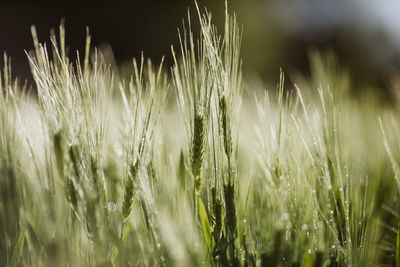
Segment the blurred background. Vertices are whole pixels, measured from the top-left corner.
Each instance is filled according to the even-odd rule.
[[[389,88],[396,79],[400,63],[400,2],[395,0],[366,1],[358,0],[248,0],[244,1],[232,0],[228,2],[230,9],[236,12],[243,29],[242,54],[244,69],[247,75],[256,75],[266,84],[277,82],[280,67],[287,73],[300,72],[307,76],[310,71],[308,56],[311,50],[329,51],[335,55],[341,66],[350,71],[354,86],[359,91],[367,87]],[[110,45],[119,64],[130,62],[132,57],[139,57],[142,51],[156,63],[165,55],[167,64],[172,64],[170,45],[178,46],[177,28],[181,28],[189,10],[192,17],[194,31],[198,32],[197,16],[193,0],[101,1],[13,1],[1,0],[0,5],[0,52],[6,51],[12,58],[13,74],[30,81],[30,72],[24,49],[29,50],[33,48],[30,30],[30,25],[36,25],[40,41],[49,43],[49,29],[57,29],[61,19],[65,19],[67,43],[70,48],[70,57],[78,48],[83,54],[85,39],[85,27],[89,26],[93,45],[99,47]],[[197,0],[201,8],[205,7],[212,12],[215,24],[221,29],[224,18],[224,0]],[[383,92],[389,97],[391,93]]]

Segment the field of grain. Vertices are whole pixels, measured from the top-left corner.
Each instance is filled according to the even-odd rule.
[[[367,93],[354,96],[351,92],[351,78],[329,54],[315,53],[310,56],[311,78],[297,77],[295,84],[285,84],[285,72],[281,71],[276,87],[268,88],[249,82],[243,77],[240,53],[242,29],[235,16],[226,11],[225,28],[217,30],[212,23],[211,14],[199,8],[188,20],[188,27],[180,31],[181,47],[171,48],[175,63],[172,69],[143,58],[133,61],[132,71],[128,73],[107,60],[107,52],[91,47],[89,33],[81,57],[67,54],[64,26],[45,44],[39,42],[32,27],[35,50],[27,53],[35,85],[30,91],[12,75],[7,55],[0,81],[0,266],[349,266],[400,266],[400,166],[400,138],[399,103],[383,104]],[[200,20],[201,32],[192,34],[190,20]]]

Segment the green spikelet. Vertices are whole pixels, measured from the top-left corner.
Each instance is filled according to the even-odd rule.
[[[57,169],[60,176],[60,177],[64,177],[64,152],[62,136],[61,130],[60,129],[53,137],[53,142],[55,153]]]
[[[225,219],[227,230],[228,233],[230,237],[234,237],[236,234],[236,222],[237,224],[236,217],[235,196],[235,187],[233,183],[226,183],[224,186],[224,193],[226,210],[225,215]]]
[[[105,195],[106,199],[104,200],[107,202],[117,202],[118,196],[119,196],[117,188],[118,181],[120,180],[117,167],[116,167],[115,163],[111,162],[110,161],[104,170],[104,177],[105,181],[107,181],[104,185]]]
[[[71,177],[69,177],[66,182],[66,191],[67,199],[75,210],[76,210],[77,206],[78,198],[77,190],[76,189],[73,181]]]
[[[93,157],[90,157],[90,165],[92,173],[93,184],[96,185],[98,182],[99,177],[98,173],[99,167],[98,169],[98,165],[96,161]]]
[[[186,186],[185,166],[184,157],[183,151],[181,150],[179,162],[179,164],[177,172],[177,176],[179,180],[181,187],[182,191],[184,191]]]
[[[128,178],[127,183],[126,181],[124,196],[122,207],[122,216],[124,221],[126,221],[128,218],[130,214],[132,208],[134,193],[134,189],[133,180],[132,178]]]
[[[194,121],[194,130],[192,144],[192,156],[191,161],[192,169],[192,173],[194,177],[195,188],[196,192],[200,192],[201,184],[201,170],[203,158],[203,145],[204,131],[204,127],[203,116],[199,115],[196,115]]]
[[[106,197],[106,190],[104,182],[100,175],[103,174],[99,168],[97,161],[92,157],[90,157],[90,165],[92,173],[92,179],[93,185],[96,191],[96,199],[99,200],[102,205],[106,204],[107,195]]]
[[[155,167],[153,163],[153,161],[150,161],[147,165],[147,172],[148,176],[151,180],[151,181],[155,183],[157,180],[157,175]]]
[[[217,240],[219,240],[220,236],[221,236],[223,219],[223,210],[222,201],[219,199],[218,198],[215,202],[214,213],[215,218],[214,231],[213,230],[214,238]]]
[[[78,182],[79,181],[80,181],[79,163],[79,153],[78,146],[76,145],[70,145],[69,148],[69,152],[68,150],[70,160],[71,160],[73,167],[75,176]]]
[[[134,181],[136,181],[138,170],[138,163],[134,163],[136,164],[131,164],[129,170],[129,177]]]
[[[229,120],[227,110],[226,100],[224,96],[223,95],[219,102],[220,112],[220,117],[222,130],[223,134],[224,148],[226,154],[228,158],[228,161],[231,157],[232,153],[232,143],[230,130],[229,125]]]
[[[128,179],[125,185],[125,189],[123,202],[122,207],[122,216],[124,221],[127,221],[132,209],[133,199],[135,191],[134,188],[134,180],[136,179],[137,175],[137,164],[135,164],[130,166],[129,172]]]
[[[213,204],[213,208],[215,211],[215,207],[217,198],[217,191],[215,186],[214,186],[210,188],[211,195]]]
[[[98,230],[96,216],[96,202],[92,200],[90,200],[86,202],[86,223],[89,236],[91,240],[96,240],[97,238]]]

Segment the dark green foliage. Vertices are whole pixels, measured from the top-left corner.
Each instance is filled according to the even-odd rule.
[[[10,260],[13,249],[16,244],[18,236],[18,229],[20,217],[19,211],[20,209],[20,201],[18,197],[19,194],[15,176],[14,171],[11,166],[7,168],[4,161],[0,163],[0,249],[2,253],[0,251],[0,265],[6,266]]]
[[[247,244],[246,235],[243,235],[242,237],[242,241],[245,254],[244,252],[245,259],[244,257],[244,264],[242,264],[246,267],[253,267],[257,266],[257,261],[256,256],[254,252],[249,250]]]
[[[269,254],[266,252],[262,253],[261,258],[261,266],[278,266],[282,265],[282,260],[283,262],[282,255],[283,231],[282,230],[279,230],[275,232],[274,241],[274,245],[273,250],[271,254]]]
[[[400,267],[400,223],[399,221],[398,226],[396,242],[396,246],[395,259],[396,267]]]
[[[317,251],[315,257],[315,259],[313,265],[315,267],[323,266],[323,257],[324,257],[322,252],[321,251]]]

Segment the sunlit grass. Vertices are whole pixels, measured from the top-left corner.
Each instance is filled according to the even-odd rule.
[[[0,86],[0,266],[313,266],[400,266],[399,207],[400,148],[398,110],[397,104],[389,108],[363,94],[357,99],[351,96],[351,77],[329,56],[311,55],[311,79],[298,77],[292,88],[285,89],[285,76],[282,71],[276,88],[251,87],[243,81],[240,55],[241,29],[234,16],[226,12],[225,26],[221,35],[212,24],[211,13],[196,10],[202,28],[197,39],[189,28],[180,32],[181,47],[171,49],[175,64],[170,70],[160,64],[155,65],[143,59],[133,61],[133,74],[120,73],[101,51],[90,49],[90,36],[86,42],[86,50],[82,59],[72,62],[66,51],[65,30],[61,25],[58,37],[51,36],[50,47],[40,43],[33,28],[35,50],[27,53],[37,93],[28,92],[11,77],[10,65],[6,56]]]

